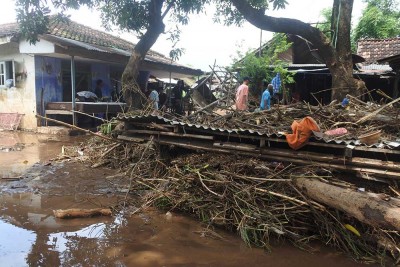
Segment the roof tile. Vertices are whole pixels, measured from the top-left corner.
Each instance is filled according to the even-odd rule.
[[[70,20],[67,22],[55,19],[55,16],[51,16],[50,19],[49,28],[47,34],[51,36],[61,37],[67,39],[96,46],[105,51],[112,50],[121,50],[129,55],[132,51],[135,45],[135,44],[118,37],[105,32],[93,29],[89,27]],[[150,50],[146,56],[146,60],[152,61],[165,64],[172,65],[176,67],[194,70],[192,68],[182,65],[177,62],[171,62],[171,59],[160,53]],[[11,36],[17,35],[19,32],[19,27],[18,23],[11,23],[0,25],[0,37]],[[201,73],[200,69],[195,72]]]
[[[363,39],[358,41],[357,54],[365,58],[367,63],[376,63],[379,59],[400,54],[400,36],[395,38],[385,39]]]

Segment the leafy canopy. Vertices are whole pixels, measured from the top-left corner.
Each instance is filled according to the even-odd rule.
[[[242,77],[247,76],[251,77],[256,85],[261,85],[263,81],[270,82],[277,72],[281,74],[282,82],[288,84],[294,82],[293,75],[286,69],[287,63],[280,59],[280,54],[288,50],[293,44],[287,40],[286,34],[279,33],[275,33],[271,40],[263,46],[264,48],[260,56],[256,51],[250,51],[244,56],[240,53],[238,53],[237,58],[236,62],[233,67],[234,68],[239,70]]]
[[[140,36],[146,31],[149,25],[150,17],[151,0],[57,0],[16,0],[17,12],[17,20],[20,24],[21,32],[29,41],[37,41],[37,35],[46,32],[48,27],[49,19],[48,15],[54,8],[58,13],[57,19],[66,19],[65,12],[70,9],[77,10],[83,6],[96,9],[100,11],[103,25],[106,29],[111,29],[115,27],[122,31],[133,32]],[[170,19],[181,24],[187,24],[189,21],[189,14],[202,12],[205,6],[211,0],[162,0],[166,13],[171,10],[170,15]]]
[[[318,24],[315,26],[319,29],[327,36],[329,36],[333,33],[331,33],[332,15],[332,8],[325,8],[320,11],[320,16],[322,16],[322,21]]]
[[[46,32],[49,21],[48,16],[53,9],[58,10],[58,19],[66,19],[64,13],[68,10],[72,9],[77,10],[83,6],[100,10],[103,26],[109,30],[115,27],[122,31],[134,32],[140,37],[147,29],[151,18],[149,14],[150,7],[152,0],[16,0],[17,12],[17,21],[19,22],[22,33],[28,40],[37,41],[37,35]],[[244,20],[229,0],[162,0],[166,13],[171,10],[169,18],[173,23],[184,25],[189,23],[189,15],[195,13],[199,14],[205,11],[205,7],[213,2],[216,6],[216,11],[214,15],[214,20],[218,22],[223,22],[227,25],[235,24],[240,25]],[[287,4],[287,0],[251,0],[252,5],[259,8],[268,9],[271,4],[274,10],[284,8]]]
[[[354,31],[354,35],[353,37],[355,41],[364,38],[375,38],[379,39],[390,38],[400,35],[400,17],[399,0],[365,0],[367,6],[363,12],[361,17]]]
[[[168,31],[172,45],[172,49],[170,53],[171,59],[176,60],[184,53],[184,49],[176,47],[179,41],[180,33],[179,25],[184,25],[189,23],[189,15],[194,13],[198,14],[204,12],[207,5],[214,3],[217,9],[214,15],[214,21],[219,22],[223,21],[227,25],[235,24],[240,25],[244,20],[243,18],[232,5],[229,0],[16,0],[17,12],[17,21],[19,22],[22,35],[32,43],[36,43],[39,34],[47,32],[49,23],[49,15],[54,8],[58,12],[55,18],[61,20],[67,21],[68,17],[64,15],[66,11],[72,9],[77,10],[83,6],[100,11],[103,26],[108,30],[115,28],[122,31],[131,32],[140,37],[149,29],[149,22],[152,18],[150,14],[150,10],[154,1],[159,1],[163,2],[164,12],[162,19],[169,13],[168,19],[176,26]],[[271,5],[273,9],[277,9],[284,8],[287,3],[287,0],[252,0],[252,4],[256,7],[266,9]]]

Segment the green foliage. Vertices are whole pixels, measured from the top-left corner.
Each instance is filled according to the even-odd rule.
[[[327,36],[330,36],[331,30],[331,25],[332,19],[331,21],[332,13],[332,8],[325,8],[321,10],[320,14],[322,17],[322,21],[318,24],[315,26],[319,29]]]
[[[242,77],[247,76],[251,77],[254,84],[260,86],[263,81],[271,81],[276,73],[280,73],[282,82],[284,84],[294,83],[293,74],[287,70],[287,63],[279,59],[279,55],[287,50],[291,47],[292,43],[288,42],[286,35],[279,33],[275,33],[271,41],[266,44],[261,56],[261,57],[253,51],[247,53],[244,57],[238,52],[238,58],[242,58],[241,60],[237,60],[233,67],[239,70]]]
[[[241,77],[247,76],[251,77],[255,84],[260,84],[264,80],[272,80],[272,75],[270,67],[271,63],[272,63],[270,58],[266,56],[259,57],[252,52],[249,52],[241,62],[235,64],[234,68],[239,69]]]
[[[70,9],[79,9],[82,5],[100,11],[103,24],[104,27],[109,30],[115,27],[123,31],[133,32],[140,37],[147,30],[151,19],[150,12],[153,1],[162,1],[164,8],[163,15],[170,14],[170,19],[179,24],[183,25],[189,22],[189,14],[202,12],[204,8],[211,0],[142,0],[138,1],[130,0],[49,0],[45,1],[41,0],[16,0],[17,12],[17,21],[19,22],[22,35],[31,42],[36,42],[38,39],[38,35],[48,31],[50,7],[58,12],[58,18],[62,19],[66,19],[64,12]],[[179,38],[179,30],[174,32],[173,48],[171,52],[172,59],[177,59],[185,50],[176,47],[175,39]]]
[[[356,41],[363,38],[375,38],[379,39],[395,37],[400,34],[400,15],[399,4],[397,0],[364,0],[368,3],[354,31],[353,39]]]

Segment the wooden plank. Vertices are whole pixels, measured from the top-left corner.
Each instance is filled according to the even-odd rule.
[[[158,135],[169,136],[183,138],[191,138],[207,140],[214,140],[214,137],[212,136],[201,135],[189,134],[180,133],[164,132],[159,131],[141,130],[126,130],[125,132],[132,134],[141,134]]]
[[[155,122],[148,123],[144,123],[130,122],[126,122],[131,126],[135,126],[143,128],[157,129],[168,132],[172,131],[173,126],[165,124],[153,123]],[[132,129],[132,127],[129,128]]]
[[[214,140],[214,136],[199,135],[191,134],[180,133],[164,132],[160,132],[160,135],[169,136],[179,137],[188,138],[193,138],[207,140]]]
[[[141,138],[130,137],[122,135],[118,135],[117,139],[125,141],[140,143],[144,142],[146,140]]]
[[[214,135],[218,135],[230,137],[235,137],[243,139],[254,140],[259,140],[264,139],[269,142],[287,143],[286,139],[282,138],[267,137],[263,136],[251,135],[245,135],[233,133],[215,132],[214,131]],[[395,150],[379,148],[372,148],[364,146],[355,146],[352,151],[362,151],[380,153],[385,154],[389,154],[400,155],[400,150]],[[347,145],[343,144],[329,144],[327,143],[313,142],[312,141],[307,143],[307,146],[324,147],[344,150],[345,149]],[[197,129],[189,128],[192,130],[197,130],[197,131],[209,133],[210,131],[202,129]]]
[[[237,143],[229,142],[214,142],[212,146],[217,147],[231,149],[247,151],[259,151],[257,148],[257,146],[253,145]]]
[[[122,112],[126,109],[126,104],[124,103],[106,102],[76,102],[76,110],[81,112],[90,113],[115,113]],[[46,106],[46,110],[62,110],[71,111],[72,109],[72,102],[49,102]]]
[[[304,165],[312,165],[330,168],[355,173],[359,172],[368,173],[374,174],[374,175],[388,179],[400,179],[400,172],[387,171],[368,168],[349,166],[344,165],[327,163],[323,162],[314,162],[310,160],[306,159],[286,157],[284,156],[279,156],[275,154],[260,154],[255,152],[241,151],[234,151],[238,154],[247,156],[267,159],[275,161],[290,162],[295,164]],[[163,140],[159,140],[158,143],[166,145],[174,145],[188,149],[197,150],[202,150],[215,152],[227,154],[232,154],[232,150],[228,149],[221,148],[217,148],[203,145],[198,145],[181,142],[176,142]]]
[[[279,149],[265,148],[260,150],[261,154],[274,155],[290,158],[298,158],[306,160],[324,163],[344,165],[345,166],[354,166],[362,168],[373,168],[382,171],[400,171],[400,165],[390,161],[384,161],[371,159],[361,158],[353,158],[348,160],[344,157],[337,157],[333,155],[320,153],[310,152],[295,151],[291,150]]]
[[[45,110],[45,115],[73,115],[73,112],[65,110]]]

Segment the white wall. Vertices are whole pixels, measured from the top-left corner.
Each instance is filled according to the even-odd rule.
[[[29,129],[33,130],[37,128],[36,109],[35,78],[35,72],[34,59],[33,55],[23,54],[19,54],[19,47],[17,43],[10,43],[6,44],[0,45],[0,61],[15,60],[16,86],[11,88],[0,88],[0,113],[19,113],[25,114],[22,119],[20,126],[21,129]]]

